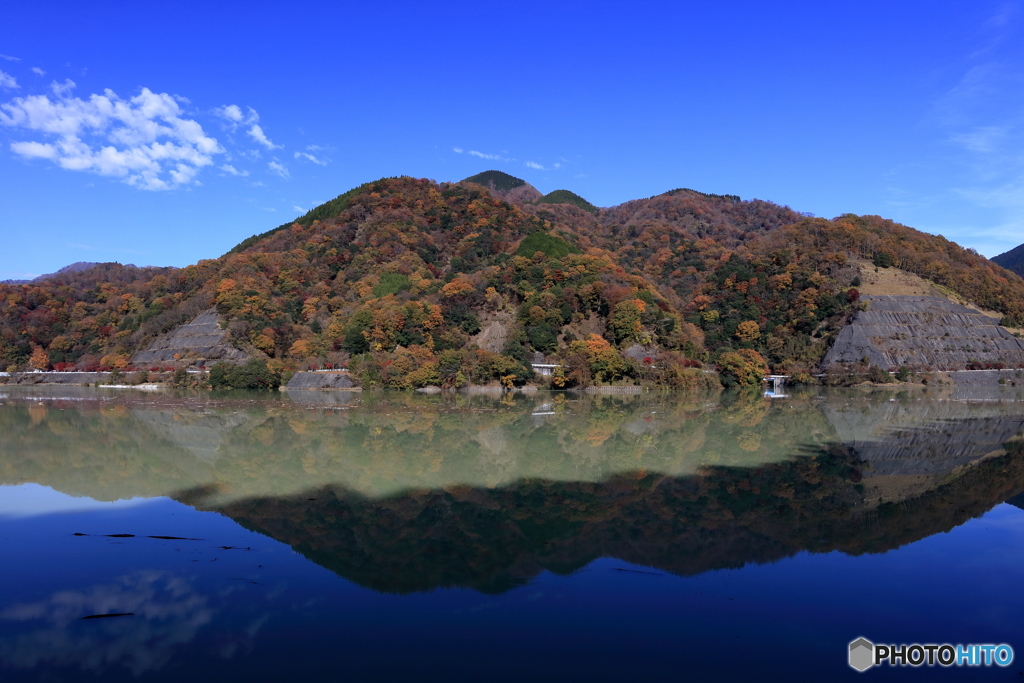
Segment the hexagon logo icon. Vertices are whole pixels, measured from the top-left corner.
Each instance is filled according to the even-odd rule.
[[[873,653],[874,647],[873,643],[862,637],[861,637],[849,643],[849,657],[848,662],[851,667],[860,672],[865,671],[873,665]]]

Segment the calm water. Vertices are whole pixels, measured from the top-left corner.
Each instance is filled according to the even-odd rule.
[[[1024,510],[1024,440],[1024,394],[1002,391],[809,391],[771,400],[758,396],[593,398],[551,394],[511,399],[327,393],[259,395],[0,387],[0,675],[4,681],[297,679],[364,680],[807,680],[879,679],[1024,680]],[[1009,668],[873,669],[859,675],[846,665],[847,644],[860,635],[876,642],[1009,643],[1019,654]]]

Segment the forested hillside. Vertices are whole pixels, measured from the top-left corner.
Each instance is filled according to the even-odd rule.
[[[991,258],[992,262],[1019,275],[1024,276],[1024,243],[1006,252]]]
[[[922,276],[984,307],[1002,312],[1014,324],[1024,323],[1024,280],[948,241],[875,217],[810,218],[770,202],[682,189],[602,210],[564,189],[544,195],[520,179],[493,170],[455,184],[402,177],[364,184],[284,225],[244,240],[228,254],[180,269],[137,268],[108,263],[24,285],[0,285],[0,367],[89,368],[132,366],[131,357],[160,335],[214,305],[235,344],[278,370],[328,365],[348,368],[364,386],[403,387],[499,382],[510,385],[532,380],[531,353],[563,365],[550,380],[556,388],[619,381],[694,386],[706,381],[700,366],[719,366],[726,382],[753,381],[770,366],[785,373],[813,371],[834,337],[860,305],[854,259],[872,259],[878,267],[898,267]]]

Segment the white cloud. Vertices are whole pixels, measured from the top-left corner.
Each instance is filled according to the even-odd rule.
[[[2,54],[0,54],[0,59],[6,60],[9,61],[19,62],[22,60],[19,58]]]
[[[499,155],[489,154],[484,153],[474,150],[470,150],[467,154],[474,156],[484,159],[493,160],[501,160],[501,157]]]
[[[281,177],[285,179],[290,179],[290,174],[287,168],[283,165],[275,161],[268,162],[268,168],[275,173]]]
[[[318,145],[307,145],[305,149],[310,152],[321,151],[327,151],[334,148],[323,147]]]
[[[260,119],[259,114],[252,107],[247,107],[247,111],[243,112],[242,108],[237,105],[231,104],[216,108],[213,110],[215,114],[230,124],[229,128],[232,132],[236,130],[239,125],[243,125],[254,126]]]
[[[163,190],[194,183],[200,169],[213,164],[213,156],[225,152],[216,139],[206,135],[199,123],[184,117],[178,98],[166,93],[155,93],[144,87],[136,97],[124,100],[108,88],[102,95],[92,94],[87,100],[70,96],[75,84],[69,80],[62,84],[52,83],[53,96],[37,95],[16,98],[0,106],[0,125],[44,136],[42,140],[21,140],[11,144],[12,151],[26,158],[49,160],[67,170],[85,171],[118,178],[135,187],[150,190]]]
[[[261,144],[271,150],[281,148],[281,145],[276,145],[267,138],[262,128],[255,123],[246,133]]]
[[[7,89],[18,89],[19,87],[15,78],[12,76],[0,70],[0,88]]]
[[[509,153],[507,150],[502,150],[500,154],[495,154],[487,153],[476,150],[466,150],[460,147],[453,147],[452,152],[459,154],[465,154],[476,157],[481,159],[508,162],[514,162],[518,159],[502,156]]]
[[[248,171],[241,171],[237,170],[234,166],[227,164],[220,166],[220,169],[232,175],[236,176],[240,176],[244,177],[249,175]]]
[[[230,124],[229,129],[233,132],[240,126],[249,126],[246,134],[269,150],[279,149],[284,146],[274,144],[267,136],[258,122],[260,118],[258,113],[250,107],[245,113],[238,105],[230,104],[215,109],[214,113]],[[256,157],[260,156],[255,152]]]
[[[240,107],[233,105],[226,105],[215,109],[214,113],[230,122],[237,123],[242,123],[245,119]]]
[[[525,166],[532,169],[539,170],[546,170],[545,167],[538,163],[530,161],[525,162]]]
[[[326,166],[327,162],[316,157],[310,154],[303,152],[294,152],[294,158],[304,158],[314,163],[319,165]]]
[[[308,211],[301,207],[294,204],[293,209],[293,210],[298,212],[305,213]]]
[[[64,98],[68,96],[73,91],[76,86],[74,82],[66,78],[63,84],[58,83],[55,81],[51,82],[51,89],[56,96]]]
[[[46,71],[38,67],[32,67],[31,70],[34,73],[40,76],[44,76],[46,75]]]

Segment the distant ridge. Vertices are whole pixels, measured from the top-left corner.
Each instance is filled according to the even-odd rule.
[[[80,272],[88,269],[100,264],[97,262],[76,262],[61,268],[53,273],[44,274],[31,279],[15,279],[0,281],[0,284],[26,284],[38,282],[49,279],[57,275],[68,273]]]
[[[527,185],[526,181],[501,171],[493,170],[489,170],[466,178],[461,182],[469,182],[479,184],[499,191],[506,192]]]
[[[1024,277],[1024,243],[1006,252],[992,258],[991,261],[1004,268]]]
[[[524,180],[501,171],[495,170],[489,170],[464,179],[461,183],[472,183],[480,185],[488,189],[493,196],[514,204],[523,204],[536,202],[543,196],[541,192]]]
[[[734,202],[738,202],[742,201],[740,196],[729,194],[721,194],[707,193],[687,188],[678,188],[650,197],[653,198],[663,196],[672,196],[684,192],[692,193],[706,198],[728,200]]]
[[[550,193],[537,200],[538,204],[544,203],[551,204],[570,204],[591,213],[596,213],[600,210],[584,198],[569,190],[560,189]]]

